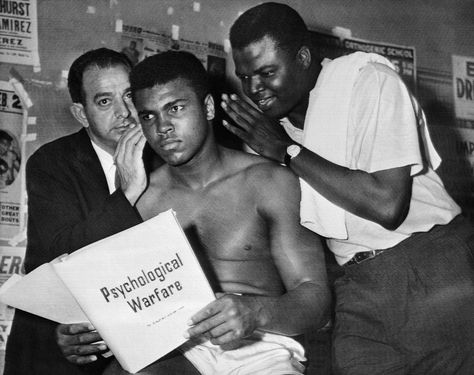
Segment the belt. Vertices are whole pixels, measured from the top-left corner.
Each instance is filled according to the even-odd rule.
[[[373,250],[371,251],[359,252],[354,255],[349,261],[344,264],[344,266],[348,266],[356,264],[359,264],[365,261],[373,258],[382,253],[385,250]]]

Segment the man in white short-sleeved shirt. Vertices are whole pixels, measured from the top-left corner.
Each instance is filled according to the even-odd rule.
[[[460,209],[446,191],[435,170],[441,162],[430,140],[424,115],[416,102],[387,60],[378,55],[358,52],[321,64],[310,45],[307,28],[299,14],[287,5],[265,2],[243,13],[231,27],[230,36],[237,77],[241,80],[243,91],[257,105],[258,111],[235,94],[223,96],[222,106],[234,123],[223,124],[261,155],[287,166],[300,177],[301,191],[300,222],[328,239],[328,245],[343,269],[342,274],[335,282],[336,308],[333,342],[334,372],[342,374],[470,374],[474,365],[474,257],[474,229],[460,214]]]

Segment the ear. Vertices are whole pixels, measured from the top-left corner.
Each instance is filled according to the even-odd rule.
[[[85,112],[84,106],[80,103],[74,103],[70,106],[70,110],[73,116],[83,127],[88,128],[89,124]]]
[[[303,69],[307,69],[310,67],[312,59],[311,51],[310,50],[307,46],[304,45],[298,50],[297,55],[297,61],[302,65]]]
[[[215,115],[215,109],[214,100],[211,94],[207,94],[204,100],[206,115],[207,120],[211,120],[214,119]]]

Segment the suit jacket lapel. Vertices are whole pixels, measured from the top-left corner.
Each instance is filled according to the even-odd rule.
[[[95,193],[94,195],[98,202],[103,201],[109,194],[106,178],[98,157],[92,146],[91,141],[85,129],[81,129],[77,134],[77,146],[76,150],[78,171],[79,175],[78,178],[82,180],[88,186],[90,191]]]

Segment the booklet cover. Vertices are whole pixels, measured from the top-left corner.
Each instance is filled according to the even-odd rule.
[[[193,314],[215,299],[214,294],[196,257],[188,241],[173,212],[169,210],[136,226],[87,246],[58,261],[49,264],[61,281],[74,297],[83,312],[98,331],[124,369],[133,373],[138,371],[160,358],[186,341],[183,335],[188,327],[187,323]],[[37,270],[35,270],[14,285],[7,288],[8,295]],[[16,307],[14,303],[8,302],[1,298],[2,291],[0,288],[0,301]],[[28,288],[23,293],[35,293],[34,289]],[[48,299],[57,292],[50,289]],[[26,310],[35,313],[33,307]],[[63,302],[57,301],[58,306]]]

